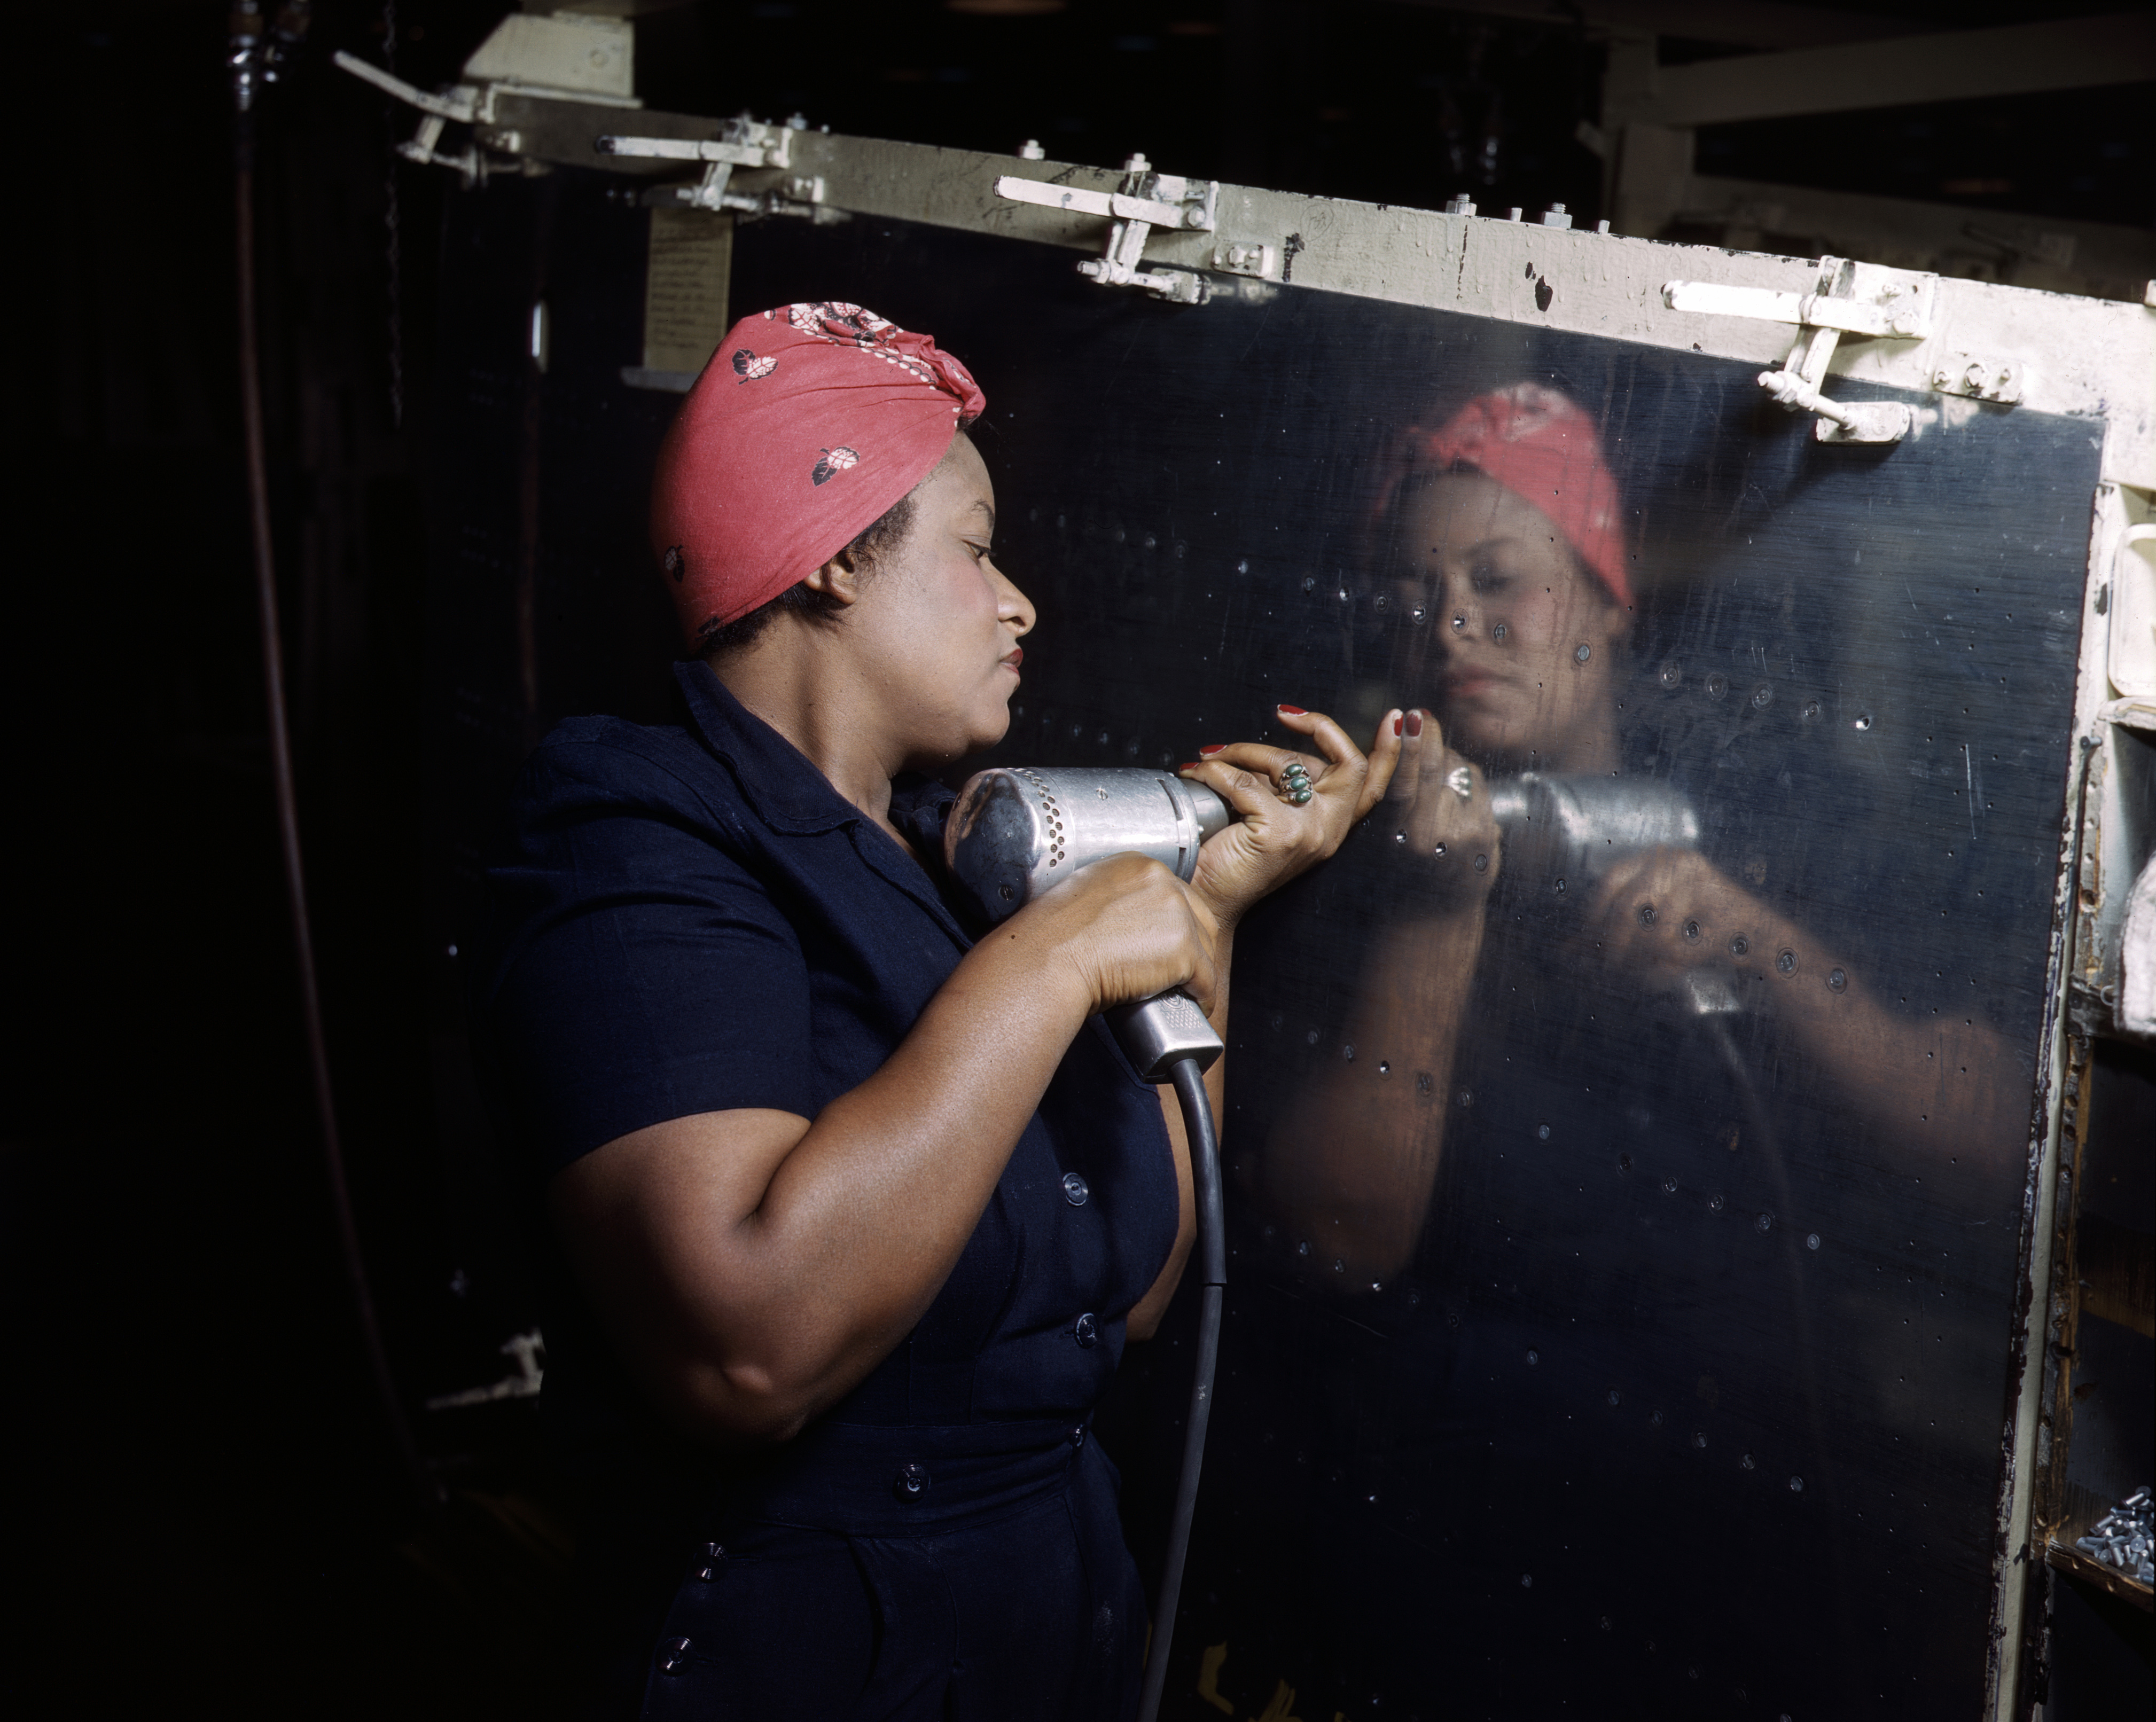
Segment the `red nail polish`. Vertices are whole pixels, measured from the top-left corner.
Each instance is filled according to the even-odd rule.
[[[1288,715],[1307,715],[1306,709],[1293,705],[1281,704],[1276,708],[1279,712]]]
[[[1225,744],[1218,744],[1201,746],[1200,751],[1201,757],[1209,757],[1223,751]]]
[[[1411,736],[1418,736],[1421,734],[1424,725],[1423,714],[1419,710],[1411,710],[1405,715],[1406,734]]]
[[[1194,761],[1183,762],[1177,768],[1178,771],[1194,770],[1198,768],[1199,761]]]
[[[1393,721],[1393,729],[1396,737],[1403,733],[1403,718],[1396,715]]]

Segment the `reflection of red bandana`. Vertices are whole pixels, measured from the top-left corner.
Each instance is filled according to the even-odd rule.
[[[1482,473],[1537,509],[1556,525],[1589,570],[1621,604],[1630,604],[1631,596],[1618,518],[1619,498],[1592,420],[1567,397],[1536,383],[1522,382],[1474,398],[1436,433],[1409,431],[1378,501],[1381,512],[1388,509],[1403,481],[1415,474],[1467,466]]]
[[[824,301],[765,310],[734,325],[680,408],[660,449],[652,494],[652,537],[690,644],[757,608],[821,566],[913,489],[949,449],[954,432],[979,415],[985,400],[967,370],[924,335],[907,332],[855,305]]]

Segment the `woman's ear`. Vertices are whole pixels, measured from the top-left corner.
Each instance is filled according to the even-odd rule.
[[[865,584],[865,569],[852,556],[850,550],[844,550],[804,577],[801,584],[841,605],[850,607],[859,601]]]

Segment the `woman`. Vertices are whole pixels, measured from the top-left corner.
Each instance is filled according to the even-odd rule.
[[[653,541],[697,657],[680,665],[680,722],[650,730],[600,718],[562,724],[534,755],[516,794],[515,856],[494,873],[503,927],[480,1010],[504,1112],[539,1167],[565,1260],[545,1400],[588,1484],[587,1583],[608,1663],[599,1713],[673,1716],[1107,1718],[1129,1713],[1147,1633],[1142,1596],[1116,1520],[1116,1473],[1087,1437],[1088,1417],[1128,1337],[1149,1336],[1174,1289],[1193,1235],[1191,1176],[1175,1110],[1139,1083],[1096,1018],[1103,1007],[1183,985],[1224,1025],[1235,925],[1251,902],[1327,855],[1383,791],[1399,746],[1395,714],[1368,760],[1327,718],[1281,708],[1317,756],[1238,744],[1187,768],[1242,815],[1205,847],[1192,884],[1134,855],[1089,867],[974,944],[940,873],[940,828],[952,794],[925,776],[1002,738],[1034,611],[993,559],[993,487],[965,431],[983,397],[950,355],[855,305],[822,302],[751,315],[732,329],[669,432],[654,485]],[[1317,793],[1298,807],[1281,789],[1300,758]]]
[[[1578,904],[1524,901],[1547,882],[1519,882],[1517,914],[1493,913],[1504,851],[1485,774],[1618,776],[1625,763],[1617,714],[1634,605],[1616,489],[1592,422],[1564,395],[1524,382],[1473,399],[1435,433],[1410,432],[1383,477],[1378,511],[1399,612],[1418,618],[1407,671],[1433,702],[1405,713],[1404,751],[1383,814],[1395,834],[1383,931],[1359,982],[1342,1041],[1418,1072],[1414,1084],[1370,1084],[1368,1061],[1342,1061],[1307,1089],[1276,1138],[1267,1174],[1276,1204],[1306,1227],[1349,1284],[1382,1283],[1411,1258],[1428,1217],[1464,1039],[1501,1040],[1496,1019],[1471,1008],[1477,979],[1528,972],[1576,1002],[1591,987],[1605,997],[1601,1021],[1663,1003],[1671,1015],[1701,1014],[1685,989],[1692,977],[1712,976],[1711,997],[1735,1001],[1853,1112],[1886,1130],[1922,1118],[1942,1150],[2017,1151],[2018,1143],[1991,1128],[2005,1094],[1999,1038],[1971,1022],[1925,1031],[1889,1010],[1864,972],[1692,848],[1656,848],[1622,856]],[[1496,922],[1514,930],[1500,961],[1483,950]]]

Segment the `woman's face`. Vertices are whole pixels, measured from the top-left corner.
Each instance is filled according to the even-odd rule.
[[[959,436],[947,457],[916,491],[912,525],[897,547],[878,560],[846,624],[862,649],[858,662],[873,682],[910,764],[933,766],[1000,741],[1009,725],[1009,700],[1019,683],[1020,638],[1034,627],[1034,610],[1028,599],[994,566],[989,549],[995,518],[993,484],[980,456],[968,438]]]
[[[1414,667],[1441,719],[1448,743],[1492,767],[1563,771],[1616,768],[1611,668],[1615,648],[1630,625],[1625,612],[1584,571],[1558,529],[1542,511],[1480,473],[1447,474],[1411,492],[1401,505],[1396,570],[1400,601],[1410,616],[1420,606]]]

